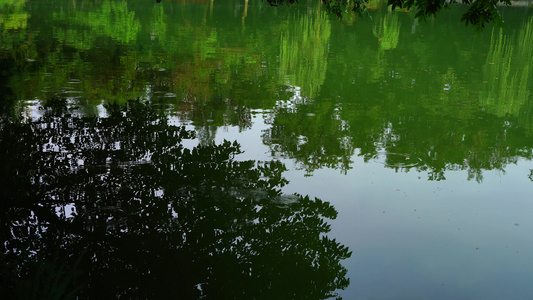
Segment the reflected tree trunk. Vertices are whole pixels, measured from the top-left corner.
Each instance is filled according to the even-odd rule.
[[[245,25],[245,19],[247,15],[248,5],[248,0],[245,0],[245,6],[243,15],[242,20],[242,24],[244,28]]]

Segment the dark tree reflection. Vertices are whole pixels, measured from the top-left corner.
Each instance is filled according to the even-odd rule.
[[[74,108],[70,108],[63,99],[47,102],[43,117],[29,124],[11,121],[4,116],[0,127],[1,221],[2,254],[1,260],[1,292],[10,298],[27,298],[42,299],[56,297],[154,299],[321,299],[336,295],[335,290],[347,287],[346,269],[339,262],[351,255],[349,249],[324,235],[331,229],[324,219],[336,217],[337,211],[328,203],[298,195],[289,196],[281,194],[281,187],[288,182],[281,176],[286,167],[277,161],[263,163],[235,160],[234,156],[240,152],[239,144],[227,142],[188,149],[181,142],[194,137],[194,133],[168,123],[166,116],[139,102],[131,102],[125,107],[110,107],[106,118],[86,118],[77,116]]]

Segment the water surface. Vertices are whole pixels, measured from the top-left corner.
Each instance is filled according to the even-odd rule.
[[[104,290],[107,297],[251,299],[325,299],[337,293],[345,299],[530,299],[533,253],[531,211],[533,129],[531,99],[533,51],[533,19],[528,7],[504,9],[505,29],[489,28],[478,34],[459,22],[461,7],[423,23],[410,12],[391,12],[379,2],[372,5],[368,16],[340,22],[312,3],[274,8],[263,2],[220,1],[106,1],[60,2],[7,0],[0,3],[0,68],[2,191],[3,278],[8,278],[5,288],[23,298],[32,292],[72,294],[85,298],[98,297]],[[46,279],[58,283],[46,290]]]

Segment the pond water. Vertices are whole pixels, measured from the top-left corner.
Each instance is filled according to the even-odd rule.
[[[422,23],[409,11],[390,12],[383,3],[371,1],[369,15],[340,21],[309,0],[290,7],[272,7],[260,1],[82,1],[0,0],[0,149],[2,266],[0,270],[2,293],[13,298],[38,299],[60,295],[66,298],[213,299],[324,299],[338,295],[346,299],[533,299],[530,279],[533,275],[533,197],[533,106],[531,100],[533,57],[533,12],[527,6],[501,9],[506,23],[503,29],[489,27],[479,33],[459,22],[461,6]]]

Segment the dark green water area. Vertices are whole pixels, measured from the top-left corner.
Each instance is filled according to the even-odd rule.
[[[415,19],[414,12],[389,10],[381,1],[370,1],[368,15],[339,20],[314,1],[303,1],[290,7],[274,7],[256,0],[155,1],[141,0],[0,0],[0,296],[5,299],[363,299],[533,299],[533,159],[533,11],[526,5],[501,9],[505,22],[504,29],[489,27],[479,33],[459,22],[463,7],[457,6],[425,22]]]

